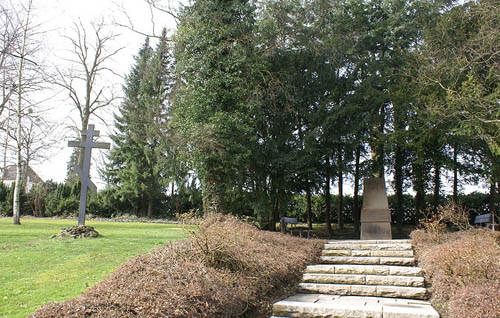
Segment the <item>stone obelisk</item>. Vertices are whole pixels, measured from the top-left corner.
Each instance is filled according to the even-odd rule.
[[[387,195],[385,185],[385,180],[382,178],[371,177],[364,180],[363,200],[363,204],[360,221],[361,221],[361,240],[392,240],[391,225],[391,217],[389,209]]]

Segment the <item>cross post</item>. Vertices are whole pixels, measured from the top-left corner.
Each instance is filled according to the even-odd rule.
[[[94,124],[89,124],[86,132],[81,132],[82,136],[86,135],[86,141],[69,141],[68,144],[69,147],[78,147],[84,149],[84,155],[83,168],[81,171],[79,166],[74,166],[73,168],[77,173],[81,180],[81,189],[79,211],[78,225],[85,225],[85,217],[87,197],[88,189],[95,192],[97,191],[97,189],[93,182],[90,179],[89,175],[91,155],[92,148],[110,149],[110,143],[101,143],[93,141],[94,136],[99,136],[100,132],[94,129]]]

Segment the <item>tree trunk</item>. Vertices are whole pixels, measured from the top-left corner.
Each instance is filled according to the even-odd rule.
[[[415,216],[414,223],[416,224],[422,216],[425,209],[425,196],[424,173],[424,168],[422,164],[414,164],[413,171],[414,169],[414,189],[416,193],[415,198]]]
[[[30,162],[29,157],[30,159],[30,155],[26,155],[26,159],[23,163],[23,164],[21,168],[22,178],[21,176],[22,184],[24,187],[24,193],[26,193],[26,195],[29,191],[28,178],[28,169]],[[25,151],[27,150],[26,148]]]
[[[373,134],[372,139],[372,143],[370,144],[373,166],[372,172],[374,177],[384,178],[385,173],[384,162],[385,150],[383,138],[384,134],[385,118],[385,107],[384,105],[379,108],[379,116],[378,121],[373,128],[372,132]]]
[[[147,213],[147,217],[151,219],[153,216],[153,199],[150,197],[148,197],[148,204]]]
[[[403,160],[404,160],[402,151],[401,146],[398,145],[396,148],[395,155],[394,179],[395,185],[395,190],[396,202],[395,213],[396,219],[397,229],[401,232],[403,228],[403,212],[404,214],[403,207]]]
[[[3,159],[2,172],[2,176],[1,177],[3,182],[3,175],[4,175],[7,164],[7,155],[9,140],[9,134],[6,133],[5,136],[4,146],[3,153]],[[8,116],[6,120],[9,121],[10,117],[10,110],[9,108],[8,115]]]
[[[333,231],[331,223],[331,200],[330,189],[331,173],[330,160],[328,157],[327,160],[325,172],[326,174],[324,186],[325,208],[325,216],[328,233],[330,237],[333,236]]]
[[[17,129],[16,133],[17,143],[16,176],[15,183],[13,198],[13,224],[20,225],[20,207],[21,183],[22,177],[21,179],[22,170],[21,172],[22,163],[22,159],[21,152],[22,154],[21,141],[21,97],[19,97],[19,101],[17,119]]]
[[[452,199],[454,204],[458,204],[458,151],[456,143],[454,147],[453,160],[453,195]]]
[[[356,150],[355,166],[354,183],[354,193],[353,214],[354,226],[355,232],[357,236],[360,234],[360,217],[359,196],[359,192],[360,170],[360,162],[361,150],[361,146],[358,146]]]
[[[312,213],[311,194],[311,190],[309,185],[306,189],[306,216],[308,227],[308,228],[312,230]]]
[[[344,227],[343,212],[343,161],[341,149],[339,149],[338,160],[338,197],[337,206],[338,227],[341,231]]]
[[[277,196],[277,194],[274,200],[272,211],[270,218],[270,230],[274,232],[275,230],[276,232],[276,222],[278,218],[279,200]]]
[[[23,89],[23,77],[25,58],[25,54],[27,35],[29,24],[29,15],[31,11],[31,0],[29,3],[28,14],[26,19],[26,23],[23,27],[23,36],[19,54],[20,58],[19,61],[17,90],[18,90],[17,112],[16,117],[17,121],[16,136],[17,149],[16,168],[16,177],[13,198],[13,224],[20,225],[20,197],[21,191],[22,155],[22,113]]]
[[[215,180],[206,177],[202,185],[202,198],[203,204],[204,214],[207,215],[215,214],[220,212],[220,198]]]
[[[489,203],[489,212],[493,214],[494,214],[495,210],[496,192],[496,183],[493,179],[493,176],[492,179],[490,182],[490,186]]]
[[[440,169],[439,163],[435,162],[434,167],[434,184],[433,201],[433,205],[435,212],[439,206],[440,202],[440,191],[441,187],[440,172],[441,167]]]

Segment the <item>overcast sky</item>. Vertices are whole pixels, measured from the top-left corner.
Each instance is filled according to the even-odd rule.
[[[84,26],[93,21],[103,20],[112,32],[119,35],[114,43],[115,48],[124,47],[113,60],[111,66],[117,74],[125,77],[133,63],[133,57],[144,42],[145,36],[115,25],[114,20],[126,24],[133,23],[134,28],[141,32],[150,34],[154,31],[158,34],[164,26],[171,30],[175,30],[175,23],[172,18],[165,14],[157,11],[154,12],[154,26],[152,22],[151,13],[148,6],[144,0],[34,0],[34,15],[36,20],[47,32],[43,41],[48,56],[47,61],[50,66],[64,66],[63,58],[67,56],[70,45],[64,35],[72,34],[73,22],[81,20]],[[72,139],[70,132],[61,128],[74,122],[79,123],[77,111],[66,98],[67,93],[61,93],[51,98],[46,106],[50,108],[48,117],[59,124],[56,132],[58,141],[50,153],[47,160],[33,164],[33,167],[43,180],[51,179],[58,182],[64,181],[66,174],[66,165],[72,150],[67,147],[67,140]],[[91,121],[101,133],[100,141],[109,142],[108,137],[113,125],[112,114],[116,108],[111,107],[99,115],[106,119],[107,125],[95,118]],[[106,80],[114,84],[117,92],[121,94],[122,77],[108,75]],[[92,177],[100,188],[104,185],[99,183],[94,163]],[[93,151],[93,157],[98,161],[102,156],[101,151]],[[124,14],[123,9],[127,12],[128,17]]]

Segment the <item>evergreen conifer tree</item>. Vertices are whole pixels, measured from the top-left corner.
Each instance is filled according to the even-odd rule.
[[[169,180],[165,162],[166,156],[165,130],[167,118],[168,95],[171,90],[172,85],[171,73],[172,61],[166,37],[165,29],[157,47],[154,51],[150,46],[148,38],[136,57],[136,64],[128,75],[124,89],[125,93],[125,99],[119,110],[119,114],[115,115],[116,132],[111,138],[115,145],[109,155],[110,162],[107,169],[108,178],[114,191],[114,195],[122,201],[127,203],[135,214],[152,217],[154,206],[164,198],[165,181]]]

